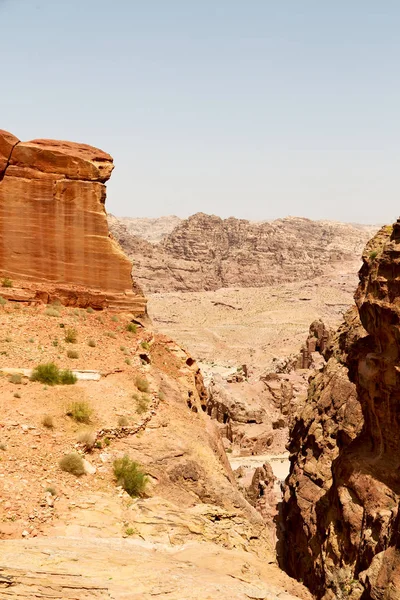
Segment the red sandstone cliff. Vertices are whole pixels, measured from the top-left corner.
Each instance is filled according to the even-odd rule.
[[[132,283],[131,262],[109,235],[105,207],[106,189],[104,184],[111,175],[114,166],[111,156],[91,146],[62,141],[42,140],[23,142],[5,131],[0,132],[0,276],[13,282],[13,288],[3,288],[2,295],[13,300],[41,300],[45,302],[57,299],[67,305],[117,308],[129,310],[138,315],[145,313],[145,300],[140,289]]]
[[[291,467],[283,509],[285,528],[282,562],[290,574],[302,579],[319,598],[329,599],[344,598],[368,600],[396,600],[400,598],[400,541],[399,512],[400,490],[400,365],[400,327],[399,286],[400,222],[392,227],[384,227],[367,245],[364,252],[359,285],[355,296],[358,313],[355,308],[348,313],[331,346],[331,357],[324,369],[311,382],[308,401],[291,432]]]

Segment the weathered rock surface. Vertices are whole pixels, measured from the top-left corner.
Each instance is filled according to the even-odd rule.
[[[152,243],[158,243],[172,231],[183,220],[175,215],[156,217],[158,218],[118,217],[116,218],[109,214],[109,216],[113,222],[117,220],[125,226],[130,234],[138,237]]]
[[[110,219],[110,230],[134,262],[135,276],[147,292],[213,290],[224,287],[258,287],[279,283],[310,279],[338,268],[342,269],[347,262],[356,270],[355,259],[361,252],[363,247],[376,228],[323,221],[318,222],[300,218],[291,217],[274,221],[257,223],[231,218],[223,220],[219,217],[198,213],[181,222],[158,244],[152,244],[131,234],[127,226],[114,218]]]
[[[137,315],[145,314],[145,300],[139,287],[132,283],[131,262],[109,235],[105,209],[106,188],[104,184],[111,175],[113,164],[111,156],[102,151],[87,145],[48,140],[37,140],[22,142],[7,132],[0,131],[0,277],[12,280],[12,287],[3,288],[2,296],[15,300],[50,302],[57,299],[64,304],[85,307],[126,309]]]
[[[400,222],[392,227],[385,227],[368,243],[363,254],[363,265],[360,271],[360,283],[355,296],[358,312],[354,309],[348,312],[344,323],[333,340],[329,360],[324,370],[311,381],[308,402],[291,432],[291,471],[285,496],[284,511],[285,534],[283,562],[290,573],[302,579],[318,597],[330,600],[341,598],[384,600],[396,600],[400,598],[399,502],[400,498],[400,482],[399,389],[400,323],[398,271],[400,252]]]
[[[108,539],[55,538],[43,539],[3,541],[0,565],[0,586],[2,597],[16,600],[30,598],[43,599],[47,598],[76,600],[101,599],[120,600],[124,599],[141,600],[150,600],[154,598],[167,598],[173,600],[203,600],[207,599],[234,600],[247,600],[251,598],[263,600],[310,600],[310,596],[298,586],[298,596],[295,582],[291,583],[275,567],[245,552],[230,550],[204,543],[197,543],[174,547],[161,544],[151,544],[138,540]]]

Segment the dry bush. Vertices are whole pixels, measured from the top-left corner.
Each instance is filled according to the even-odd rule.
[[[60,317],[61,315],[59,311],[57,309],[49,307],[49,308],[46,309],[44,314],[47,316],[56,317]]]
[[[9,378],[9,382],[15,384],[21,384],[22,382],[22,375],[18,373],[12,373]]]
[[[133,396],[132,396],[136,403],[136,411],[138,414],[142,414],[146,412],[148,408],[150,399],[148,395],[144,394],[138,395],[140,394],[133,394]]]
[[[139,376],[138,376],[135,381],[135,384],[139,391],[147,393],[149,390],[149,385],[146,379]]]
[[[129,425],[129,423],[128,419],[125,415],[118,417],[118,425],[121,427],[125,427]]]
[[[88,342],[87,341],[89,347],[96,347],[96,341],[93,339],[89,339]]]
[[[54,421],[52,416],[50,415],[44,415],[42,419],[42,425],[45,427],[49,429],[53,429],[54,427]]]
[[[68,350],[67,353],[67,357],[73,359],[78,359],[79,357],[79,353],[77,351],[73,350]]]
[[[66,330],[65,337],[65,342],[70,343],[76,343],[78,338],[77,330],[74,328],[69,328]]]
[[[96,432],[93,430],[87,430],[79,433],[77,440],[78,442],[84,446],[85,450],[90,451],[92,450],[96,443]]]
[[[85,473],[83,461],[82,457],[76,452],[73,452],[63,456],[59,463],[60,468],[64,471],[71,473],[78,477]]]
[[[77,422],[82,423],[89,423],[91,415],[92,415],[93,411],[89,404],[85,401],[77,401],[72,403],[71,403],[67,409],[66,414],[72,418]]]

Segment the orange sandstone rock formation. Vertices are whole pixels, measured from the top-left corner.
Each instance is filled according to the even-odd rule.
[[[2,288],[2,295],[12,300],[49,302],[57,299],[66,305],[98,308],[116,308],[140,315],[145,313],[146,301],[140,288],[132,282],[130,261],[109,234],[105,208],[106,188],[104,184],[110,178],[113,168],[112,157],[103,151],[87,145],[61,141],[37,140],[22,142],[9,133],[0,130],[0,277],[12,280],[13,288]]]

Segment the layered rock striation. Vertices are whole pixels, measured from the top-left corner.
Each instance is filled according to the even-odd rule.
[[[312,221],[308,219],[291,217],[268,222],[252,222],[235,218],[223,219],[216,216],[198,213],[182,221],[156,245],[129,232],[129,222],[112,217],[109,222],[112,233],[134,262],[135,276],[148,293],[172,291],[201,291],[214,290],[225,287],[256,287],[310,279],[337,269],[345,269],[355,273],[360,266],[354,257],[359,255],[375,228],[324,221]]]
[[[3,287],[2,295],[12,300],[48,302],[59,299],[63,304],[85,307],[126,309],[137,315],[145,314],[145,300],[139,287],[132,283],[131,262],[109,234],[105,209],[106,188],[104,184],[110,178],[113,168],[112,156],[89,145],[49,140],[36,140],[21,143],[15,136],[0,130],[0,277],[12,283],[12,287]]]
[[[355,297],[357,307],[348,312],[330,347],[330,357],[324,369],[311,380],[307,405],[291,430],[291,467],[283,509],[285,528],[282,561],[289,573],[303,580],[318,598],[331,599],[341,598],[383,600],[397,600],[400,596],[399,504],[400,498],[400,411],[400,318],[399,295],[400,221],[392,227],[383,227],[364,249],[359,285]]]

